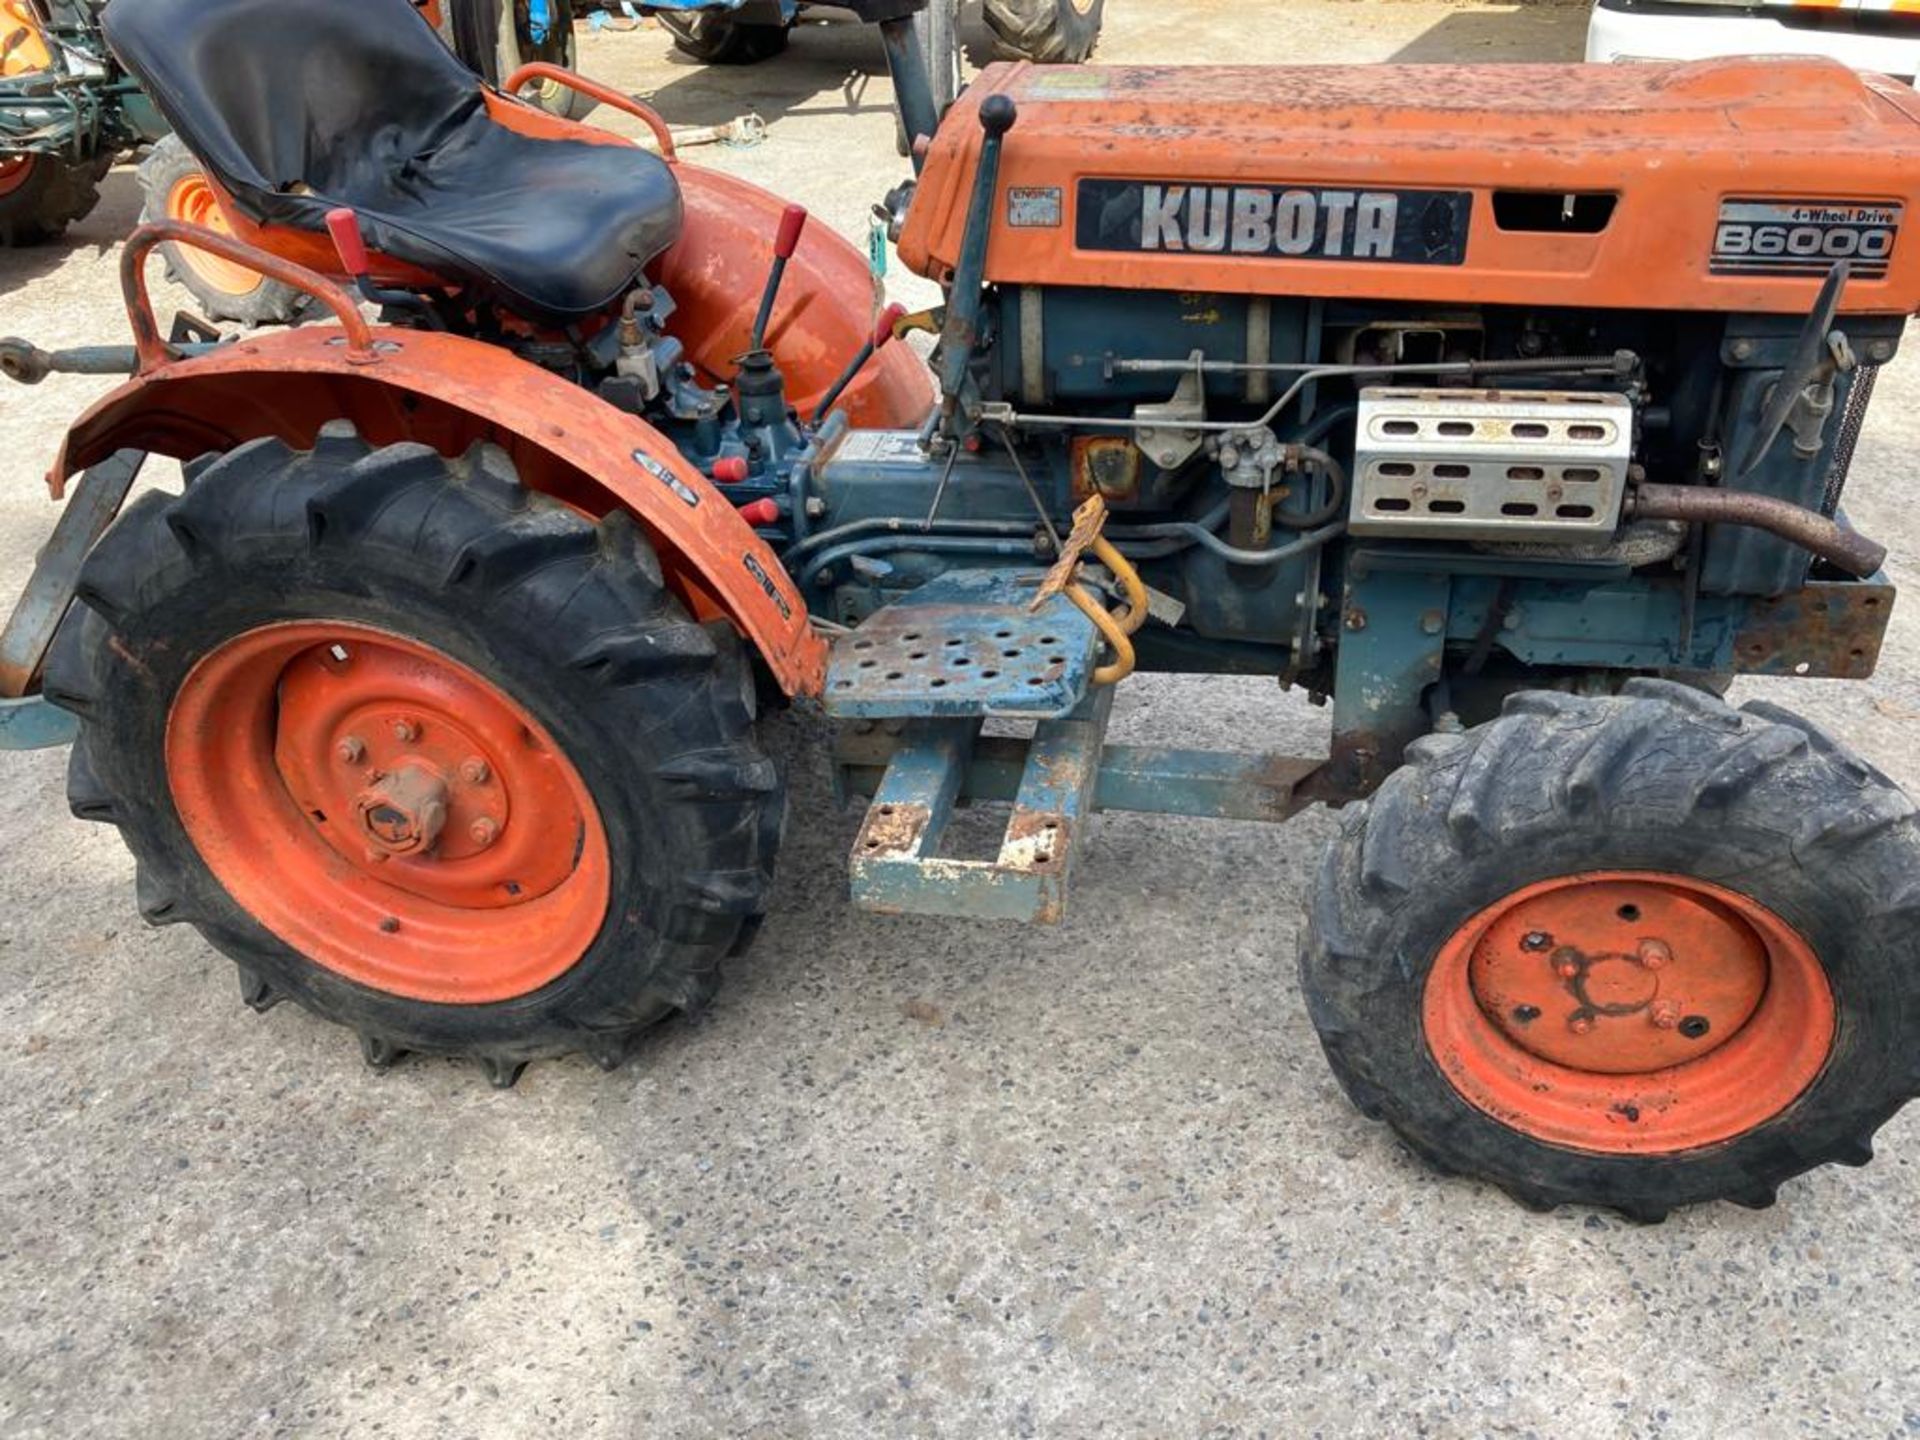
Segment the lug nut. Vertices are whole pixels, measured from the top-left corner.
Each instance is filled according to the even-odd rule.
[[[395,739],[404,743],[412,743],[418,740],[421,732],[419,723],[411,718],[401,718],[394,722],[392,730]]]
[[[476,756],[469,758],[462,762],[459,772],[462,780],[469,784],[478,785],[486,784],[490,778],[490,769],[484,759]]]
[[[356,736],[348,736],[341,740],[336,748],[336,754],[341,763],[351,765],[359,764],[364,758],[366,751],[365,742]]]
[[[1526,933],[1521,942],[1522,948],[1527,950],[1536,952],[1547,949],[1552,943],[1552,936],[1546,932],[1536,931]]]
[[[1671,948],[1663,941],[1656,939],[1645,939],[1640,942],[1637,951],[1638,962],[1647,970],[1657,970],[1669,964],[1673,958]]]
[[[1592,1031],[1594,1024],[1592,1017],[1583,1013],[1574,1015],[1568,1022],[1570,1031],[1577,1035],[1584,1035]]]
[[[484,816],[473,821],[469,828],[469,836],[476,845],[483,847],[491,845],[498,836],[500,827],[493,818]]]
[[[1656,1028],[1671,1029],[1678,1025],[1682,1014],[1682,1007],[1674,1001],[1662,1000],[1654,1003],[1649,1010],[1649,1019]]]

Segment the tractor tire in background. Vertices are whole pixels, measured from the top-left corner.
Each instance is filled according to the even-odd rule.
[[[297,323],[314,304],[314,298],[285,283],[272,280],[249,268],[189,246],[166,243],[162,248],[168,278],[190,291],[201,314],[207,319],[248,325]],[[143,195],[142,221],[181,220],[227,235],[232,232],[202,166],[176,134],[160,139],[138,169]]]
[[[661,12],[656,17],[673,38],[674,47],[691,58],[706,64],[743,65],[758,63],[784,52],[789,44],[789,28],[784,24],[742,22],[725,13],[713,12]]]
[[[1002,59],[1071,64],[1087,61],[1094,52],[1101,30],[1105,0],[984,0],[984,16],[995,37],[995,54]]]
[[[27,246],[59,237],[71,222],[84,218],[99,203],[98,184],[112,166],[111,155],[78,164],[42,154],[0,155],[0,246]]]
[[[523,64],[540,61],[571,69],[577,69],[577,44],[574,29],[575,0],[546,0],[549,18],[544,37],[535,40],[528,0],[447,0],[441,25],[442,36],[459,58],[490,84],[498,86]],[[591,97],[558,84],[538,83],[522,88],[520,96],[567,120],[584,118],[598,104]]]
[[[1617,698],[1530,692],[1511,697],[1501,718],[1466,733],[1423,738],[1370,801],[1348,808],[1313,890],[1300,974],[1311,1016],[1336,1076],[1361,1112],[1392,1124],[1412,1150],[1443,1171],[1489,1180],[1532,1208],[1590,1203],[1654,1222],[1678,1206],[1722,1198],[1761,1208],[1785,1180],[1825,1163],[1865,1164],[1874,1131],[1920,1091],[1920,827],[1913,803],[1887,778],[1800,717],[1757,701],[1737,711],[1709,693],[1668,681],[1634,679]]]
[[[405,1051],[472,1057],[502,1086],[531,1059],[579,1051],[613,1068],[642,1029],[713,994],[722,961],[746,948],[762,915],[784,814],[780,775],[756,743],[753,670],[732,626],[695,623],[668,589],[648,540],[622,511],[597,522],[521,486],[505,452],[484,444],[453,461],[418,443],[371,449],[346,422],[331,423],[308,452],[265,438],[189,467],[184,494],[150,492],[131,504],[92,551],[46,670],[45,694],[82,721],[69,766],[69,804],[79,818],[115,824],[135,857],[138,909],[152,925],[188,923],[239,965],[242,999],[258,1011],[287,998],[358,1033],[367,1062],[383,1067]]]

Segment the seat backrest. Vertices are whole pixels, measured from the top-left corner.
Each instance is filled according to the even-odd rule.
[[[103,29],[113,52],[146,89],[174,129],[249,215],[258,221],[291,218],[273,198],[305,188],[324,193],[347,189],[354,170],[410,159],[434,136],[450,132],[485,104],[481,81],[446,48],[409,0],[113,0],[103,11]]]

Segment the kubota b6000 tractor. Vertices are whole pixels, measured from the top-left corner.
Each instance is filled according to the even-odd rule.
[[[1920,249],[1902,235],[1920,166],[1920,110],[1909,91],[1820,62],[1569,68],[988,71],[935,129],[907,0],[875,0],[919,169],[887,198],[905,262],[945,287],[938,309],[878,315],[862,257],[753,186],[679,162],[658,119],[614,91],[592,92],[654,128],[667,158],[509,98],[535,74],[487,88],[395,0],[113,0],[106,33],[213,179],[236,234],[194,240],[311,295],[336,321],[224,343],[154,321],[141,266],[178,224],[138,231],[123,264],[133,347],[52,353],[7,341],[0,363],[19,380],[70,369],[131,375],[72,426],[50,476],[67,509],[0,647],[9,743],[73,741],[71,807],[122,831],[148,921],[190,924],[234,959],[250,1006],[291,999],[354,1030],[376,1066],[410,1050],[473,1056],[503,1085],[531,1059],[580,1049],[613,1066],[647,1025],[704,1001],[759,927],[785,814],[781,776],[755,740],[757,682],[825,709],[843,791],[871,799],[850,863],[853,903],[885,912],[1056,922],[1097,809],[1280,820],[1314,801],[1347,807],[1313,893],[1301,981],[1328,1055],[1352,1098],[1440,1166],[1489,1178],[1531,1204],[1590,1201],[1644,1217],[1715,1196],[1758,1206],[1808,1166],[1867,1159],[1871,1133],[1920,1088],[1920,826],[1891,781],[1791,712],[1718,698],[1733,674],[1868,675],[1894,602],[1877,547],[1839,509],[1868,396],[1920,297]],[[1331,753],[1297,758],[1106,745],[1112,695],[1134,668],[1274,676],[1332,704]],[[948,818],[964,802],[1009,804],[997,856],[944,855]],[[122,500],[147,453],[184,461],[185,487]],[[898,338],[934,332],[933,377]]]

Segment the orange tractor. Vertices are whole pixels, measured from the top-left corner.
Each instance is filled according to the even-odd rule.
[[[754,737],[762,695],[806,701],[832,720],[838,787],[869,802],[849,863],[853,903],[876,912],[1057,923],[1098,809],[1279,821],[1314,802],[1346,807],[1313,894],[1300,980],[1329,1058],[1352,1099],[1439,1166],[1492,1180],[1531,1205],[1594,1202],[1646,1219],[1712,1197],[1758,1206],[1809,1166],[1866,1160],[1873,1131],[1920,1087],[1920,825],[1890,780],[1790,711],[1718,698],[1734,675],[1869,675],[1895,598],[1877,545],[1846,522],[1843,487],[1874,382],[1920,298],[1920,250],[1901,237],[1920,164],[1920,110],[1911,91],[1819,62],[1478,69],[991,69],[939,120],[911,28],[918,0],[865,0],[892,64],[918,172],[885,200],[902,258],[945,296],[919,315],[882,307],[860,254],[755,186],[683,163],[645,106],[552,68],[484,85],[395,0],[113,0],[106,35],[204,167],[230,235],[158,223],[132,237],[122,269],[134,345],[63,352],[0,344],[8,375],[123,371],[130,378],[71,425],[49,479],[67,506],[0,646],[0,734],[12,746],[71,741],[71,808],[122,832],[147,921],[191,924],[236,962],[249,1006],[291,1000],[354,1031],[375,1066],[411,1051],[469,1056],[505,1085],[532,1059],[580,1050],[613,1067],[656,1020],[701,1005],[760,928],[785,817],[782,775]],[[1272,676],[1331,708],[1330,748],[1311,756],[1109,745],[1113,693],[1135,669]],[[309,295],[335,322],[227,341],[153,316],[142,265],[155,245],[186,241]],[[531,80],[576,87],[652,130],[660,155],[513,98]],[[949,853],[956,806],[1008,807],[994,854]],[[125,498],[147,454],[181,459],[186,485]],[[930,367],[899,340],[936,336]]]

